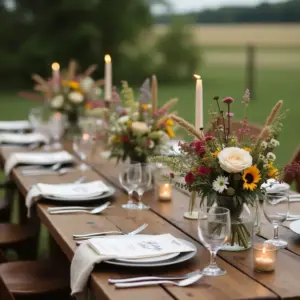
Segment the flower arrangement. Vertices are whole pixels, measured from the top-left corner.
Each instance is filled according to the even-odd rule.
[[[201,204],[205,199],[207,207],[215,205],[226,207],[230,210],[232,222],[232,230],[231,245],[238,245],[244,248],[248,248],[250,233],[244,225],[238,223],[245,204],[249,207],[255,205],[257,199],[261,199],[263,193],[262,184],[271,178],[279,178],[279,170],[275,164],[276,157],[273,150],[280,145],[277,137],[282,128],[282,121],[285,117],[287,111],[279,112],[284,101],[278,101],[268,117],[263,128],[258,136],[253,136],[248,122],[247,109],[251,98],[248,89],[243,98],[242,103],[245,107],[245,117],[236,131],[232,130],[231,121],[233,114],[231,107],[235,100],[229,96],[221,100],[227,111],[222,110],[219,97],[214,98],[218,110],[210,112],[212,118],[211,125],[214,130],[214,135],[205,135],[203,130],[198,130],[181,118],[174,116],[173,120],[186,129],[195,139],[192,143],[180,143],[179,147],[182,155],[172,158],[161,156],[151,158],[152,162],[161,163],[169,167],[172,171],[170,178],[174,178],[174,173],[184,178],[185,183],[175,183],[182,188],[197,193],[201,196]]]
[[[56,62],[53,65],[57,64],[57,69],[53,69],[53,75],[50,80],[46,80],[39,75],[35,74],[32,77],[35,82],[34,90],[44,93],[44,98],[48,101],[49,107],[52,110],[60,112],[67,115],[70,126],[73,128],[78,126],[78,119],[81,112],[84,112],[85,108],[90,106],[90,103],[92,103],[100,98],[102,91],[100,87],[105,82],[101,80],[94,81],[91,76],[96,69],[96,65],[91,65],[83,74],[77,74],[77,65],[75,61],[71,60],[66,71],[64,72],[59,72],[59,66]]]
[[[122,89],[120,94],[123,99],[123,106],[117,106],[115,110],[109,116],[108,142],[111,153],[110,157],[123,161],[129,158],[133,161],[145,162],[149,156],[156,155],[160,153],[166,146],[170,138],[175,137],[174,128],[174,123],[169,112],[170,108],[177,103],[177,99],[172,99],[160,108],[156,109],[155,88],[152,94],[152,104],[150,104],[151,99],[150,82],[148,78],[141,87],[141,94],[138,101],[135,100],[133,91],[126,81],[122,81]]]

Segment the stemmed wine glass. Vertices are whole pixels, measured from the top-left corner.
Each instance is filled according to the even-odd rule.
[[[81,160],[86,161],[90,155],[92,151],[94,143],[94,137],[88,133],[84,133],[82,134],[74,137],[73,142],[73,149],[79,156]],[[83,172],[91,168],[87,164],[83,162],[82,162],[79,167],[79,169]]]
[[[133,163],[135,164],[126,165],[124,169],[119,173],[119,180],[122,186],[124,187],[128,194],[128,201],[127,203],[122,205],[123,208],[128,209],[137,209],[137,205],[133,203],[132,197],[133,191],[137,188],[137,184],[132,183],[134,182],[135,176],[139,176],[139,172],[140,164],[138,163]],[[137,182],[138,178],[136,178]]]
[[[51,135],[53,139],[53,146],[52,144],[53,149],[61,149],[62,147],[61,143],[59,141],[63,133],[65,124],[65,116],[60,113],[57,112],[52,115],[50,121],[50,129]]]
[[[210,254],[210,262],[209,266],[203,269],[202,273],[207,276],[218,276],[225,275],[226,271],[220,268],[216,263],[216,255],[218,251],[227,240],[231,233],[231,229],[230,212],[227,208],[219,207],[204,207],[199,211],[198,232],[199,238],[201,243],[209,250]]]
[[[283,240],[279,239],[278,232],[279,234],[279,226],[287,219],[289,212],[289,194],[282,192],[280,193],[266,193],[265,198],[263,204],[263,208],[264,214],[267,220],[273,225],[274,231],[274,235],[273,239],[270,239],[264,242],[269,243],[279,248],[284,248],[287,246],[287,242]]]
[[[128,182],[138,194],[138,204],[132,209],[143,210],[151,208],[143,203],[142,202],[142,197],[145,191],[148,190],[151,185],[152,177],[152,173],[151,166],[147,164],[143,164],[137,163],[139,164],[134,165],[134,168],[130,169],[130,172],[128,172]]]

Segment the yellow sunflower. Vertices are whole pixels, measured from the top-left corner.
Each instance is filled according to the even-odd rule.
[[[174,121],[172,119],[168,119],[167,121],[166,119],[165,125],[168,126],[173,126],[174,125]]]
[[[169,136],[170,137],[174,137],[175,135],[175,134],[171,127],[167,126],[166,129],[166,131]]]
[[[257,184],[261,179],[260,172],[258,168],[254,165],[244,170],[242,178],[244,182],[243,187],[243,189],[252,191],[257,188]]]

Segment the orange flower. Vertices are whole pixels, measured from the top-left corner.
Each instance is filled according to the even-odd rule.
[[[86,103],[85,106],[86,109],[89,110],[93,108],[93,105],[90,103]]]
[[[129,127],[132,125],[132,121],[128,121],[127,124]]]
[[[216,148],[218,149],[216,151],[211,153],[211,154],[213,157],[217,157],[221,150],[220,148]]]
[[[167,119],[165,123],[165,126],[173,126],[174,125],[174,121],[170,119]]]
[[[148,105],[146,104],[141,104],[141,106],[140,106],[142,110],[147,111],[148,109]]]
[[[171,128],[172,127],[167,126],[166,129],[166,131],[170,138],[171,137],[175,137],[175,133],[174,132]]]
[[[246,151],[251,152],[253,150],[250,148],[246,147],[242,148]]]

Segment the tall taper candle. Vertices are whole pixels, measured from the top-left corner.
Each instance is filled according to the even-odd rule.
[[[112,64],[110,55],[106,54],[104,58],[105,62],[105,91],[104,100],[109,101],[111,100],[112,96]]]
[[[152,85],[151,89],[152,101],[152,113],[154,113],[157,109],[157,87],[158,89],[157,79],[155,75],[153,75],[152,78]]]
[[[59,63],[55,62],[53,62],[51,66],[52,70],[52,82],[53,86],[55,89],[59,87],[60,73],[60,67]]]
[[[194,76],[196,79],[196,87],[195,106],[195,126],[198,130],[203,127],[204,122],[203,117],[203,89],[201,77],[198,75],[194,75]]]

